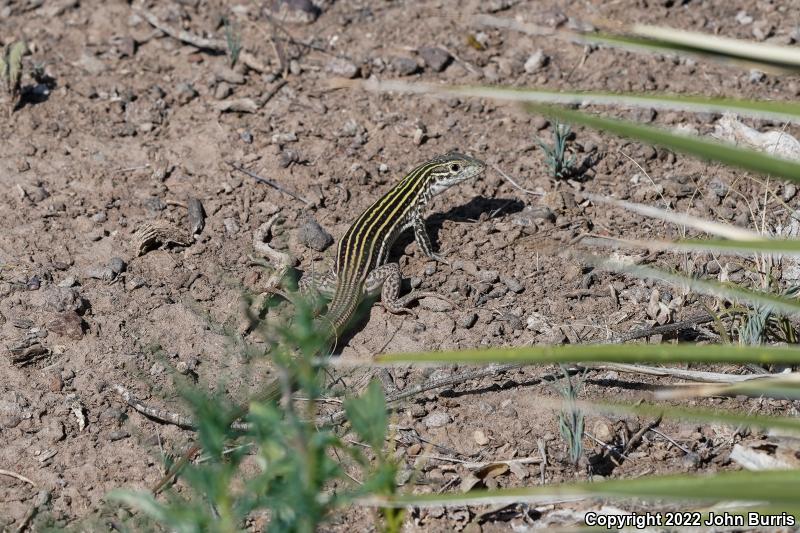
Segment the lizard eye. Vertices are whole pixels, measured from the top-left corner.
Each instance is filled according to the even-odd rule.
[[[460,164],[454,163],[450,165],[450,168],[451,172],[458,172],[461,170],[461,166],[459,165]]]

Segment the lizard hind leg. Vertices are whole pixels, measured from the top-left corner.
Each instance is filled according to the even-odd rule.
[[[413,291],[399,298],[401,282],[400,266],[396,263],[390,263],[376,268],[367,277],[364,288],[366,294],[375,295],[380,288],[381,298],[381,305],[393,314],[410,314],[416,317],[416,313],[407,307],[411,303],[425,297],[437,298],[448,302],[455,308],[455,303],[438,293],[430,291]]]

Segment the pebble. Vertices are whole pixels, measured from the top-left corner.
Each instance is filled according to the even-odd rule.
[[[47,324],[47,329],[59,335],[67,337],[74,340],[79,340],[83,337],[84,331],[84,324],[82,319],[78,313],[74,311],[67,311],[60,314]]]
[[[228,97],[233,93],[233,89],[230,84],[224,82],[220,82],[216,87],[214,93],[214,98],[218,100],[223,100]]]
[[[217,80],[222,82],[226,82],[235,85],[239,85],[244,84],[246,80],[244,75],[228,67],[224,66],[216,69],[214,73]]]
[[[89,267],[85,272],[86,276],[93,279],[97,279],[105,281],[110,281],[114,279],[116,275],[111,268],[107,267],[96,267]]]
[[[187,104],[192,100],[197,97],[199,93],[195,90],[191,83],[183,82],[176,85],[176,99],[179,104],[183,105]]]
[[[485,433],[481,430],[475,430],[473,433],[473,438],[478,445],[483,446],[487,445],[489,442],[489,440]]]
[[[754,20],[752,16],[748,15],[746,11],[740,10],[736,15],[735,20],[741,25],[746,25],[751,24]]]
[[[760,83],[766,79],[766,74],[758,69],[751,69],[749,72],[749,76],[748,78],[750,83]]]
[[[399,76],[407,76],[415,74],[419,70],[419,66],[416,61],[412,58],[404,56],[396,56],[391,58],[390,63],[392,67]]]
[[[424,47],[419,49],[419,54],[426,66],[435,72],[441,72],[448,66],[452,59],[452,56],[446,51],[438,47]]]
[[[311,249],[319,252],[323,251],[333,244],[334,240],[332,236],[323,228],[319,224],[314,218],[309,216],[305,220],[298,230],[297,238],[299,242]]]
[[[388,172],[389,168],[385,163],[381,163],[378,168],[378,169],[380,173],[384,173]]]
[[[501,280],[511,292],[520,293],[524,291],[524,287],[516,278],[510,277],[502,277]]]
[[[483,282],[488,283],[494,283],[499,280],[499,275],[498,271],[494,270],[481,270],[478,274],[478,279]]]
[[[113,257],[110,261],[108,267],[117,275],[126,271],[127,266],[125,262],[122,258],[118,257]]]
[[[343,58],[334,58],[326,64],[326,71],[334,75],[350,79],[358,77],[360,73],[359,67],[353,63]]]
[[[783,200],[787,202],[793,199],[797,193],[797,187],[793,184],[789,183],[784,186],[783,192],[782,196]]]
[[[466,312],[461,314],[457,322],[459,326],[465,329],[468,329],[474,326],[477,321],[478,317],[477,313],[473,312]]]
[[[69,310],[76,311],[80,311],[84,306],[84,302],[77,290],[72,288],[53,287],[46,292],[43,305],[45,309],[57,312],[64,312]]]
[[[109,433],[108,438],[111,442],[124,439],[130,436],[130,433],[124,430],[117,430]]]
[[[237,221],[233,218],[224,218],[223,223],[225,228],[226,234],[230,235],[234,235],[240,231],[240,227]]]
[[[252,144],[253,140],[253,136],[251,132],[248,130],[246,130],[240,133],[240,139],[246,144]]]
[[[280,145],[291,142],[297,142],[298,139],[296,134],[292,132],[288,133],[277,133],[272,136],[271,140],[273,144],[280,144]]]
[[[540,131],[545,129],[550,125],[549,120],[541,116],[536,116],[531,119],[531,125],[536,131]]]
[[[442,427],[450,423],[452,419],[450,415],[442,411],[437,411],[432,413],[425,417],[422,421],[425,427],[430,428],[435,428]]]
[[[525,72],[529,73],[533,73],[546,66],[549,60],[549,57],[545,55],[543,51],[539,49],[529,56],[524,65]]]
[[[104,210],[94,214],[91,218],[92,221],[96,223],[103,223],[107,221],[107,214]]]
[[[41,281],[38,275],[33,275],[26,283],[26,288],[29,290],[38,290],[41,286]]]

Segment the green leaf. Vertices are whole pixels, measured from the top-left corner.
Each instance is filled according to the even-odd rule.
[[[344,401],[344,407],[348,418],[359,437],[372,447],[376,451],[381,450],[388,427],[388,421],[385,398],[380,383],[374,380],[371,381],[364,394],[358,398],[350,398]]]
[[[800,163],[769,156],[760,152],[711,141],[698,137],[674,134],[661,129],[641,125],[627,121],[596,116],[581,112],[544,105],[526,104],[525,108],[532,113],[547,115],[563,121],[578,124],[656,145],[711,161],[715,161],[763,174],[776,176],[800,183]]]

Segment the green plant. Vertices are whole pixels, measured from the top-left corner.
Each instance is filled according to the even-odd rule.
[[[238,61],[242,48],[241,34],[238,28],[234,26],[232,22],[228,18],[224,18],[225,36],[229,59],[231,67],[235,66]]]
[[[583,453],[584,421],[584,414],[576,405],[578,394],[583,384],[585,374],[573,385],[570,374],[564,365],[559,365],[565,377],[561,386],[554,386],[562,397],[563,403],[562,409],[558,416],[559,426],[559,432],[562,438],[567,445],[570,461],[574,466],[578,465]]]
[[[562,125],[556,120],[553,125],[553,145],[546,144],[543,140],[537,137],[536,141],[545,154],[545,162],[550,170],[551,176],[556,179],[567,177],[572,171],[575,161],[575,157],[571,155],[568,159],[566,151],[571,130],[568,125]]]
[[[316,425],[316,402],[323,390],[321,363],[315,356],[322,340],[312,328],[311,310],[298,300],[298,312],[290,325],[272,326],[259,320],[257,328],[270,345],[270,350],[285,389],[281,403],[250,401],[248,414],[234,427],[229,422],[241,408],[221,395],[209,396],[196,387],[183,387],[182,394],[192,408],[204,462],[186,466],[180,475],[189,490],[179,494],[168,490],[165,502],[150,493],[119,490],[112,493],[111,497],[141,511],[156,524],[180,532],[216,531],[231,532],[243,530],[246,519],[258,511],[269,511],[268,531],[314,532],[326,520],[332,510],[367,494],[390,496],[394,492],[396,467],[389,454],[383,449],[388,423],[385,399],[379,385],[373,381],[362,396],[345,400],[346,413],[354,431],[372,450],[373,458],[368,457],[359,447],[341,441],[332,426]],[[334,457],[339,457],[361,471],[362,485],[354,484],[345,473],[345,467]],[[391,508],[384,513],[386,528],[397,531],[399,512]],[[291,399],[291,383],[296,384],[304,402]],[[255,462],[256,474],[245,474],[245,461]],[[334,480],[338,484],[336,492],[329,489]]]
[[[12,107],[16,104],[21,92],[21,82],[23,70],[22,58],[27,51],[27,44],[23,41],[18,41],[7,44],[2,51],[2,56],[0,56],[0,82],[2,82],[4,90],[10,95],[11,99]]]

